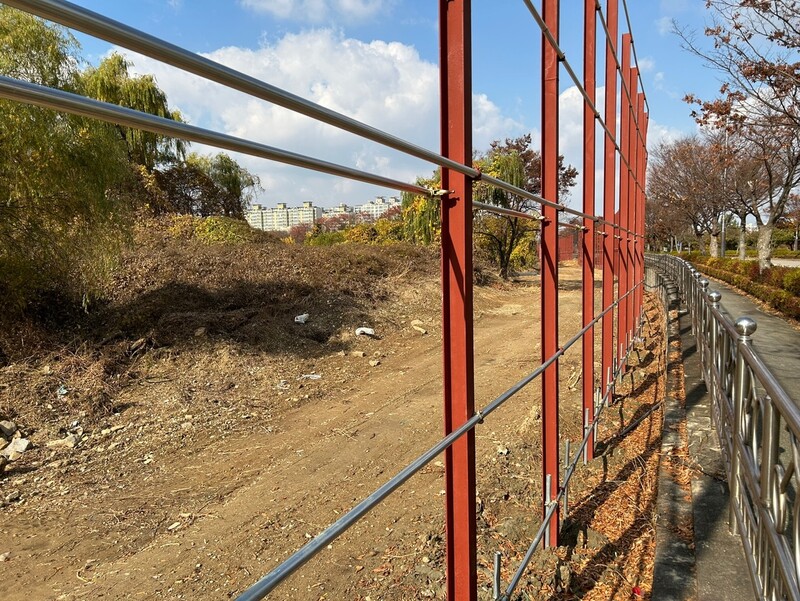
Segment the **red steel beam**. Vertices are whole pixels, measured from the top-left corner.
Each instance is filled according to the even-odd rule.
[[[637,177],[639,184],[637,202],[637,213],[638,253],[638,264],[639,268],[637,282],[642,282],[644,275],[645,230],[645,214],[647,151],[646,145],[647,135],[647,116],[645,112],[645,96],[643,92],[639,94],[638,111],[640,128],[642,132],[642,140],[640,144],[638,158],[638,173]],[[643,287],[640,286],[637,292],[637,303],[640,321],[643,314]]]
[[[542,195],[547,200],[558,201],[558,103],[559,65],[558,54],[547,38],[542,34],[542,120],[541,167]],[[543,363],[558,351],[558,212],[553,206],[544,206],[542,210],[543,220],[541,224],[541,330]],[[543,515],[547,505],[557,497],[559,484],[559,391],[558,360],[543,372],[542,389],[543,466],[542,480],[543,500]],[[542,18],[557,42],[559,27],[559,0],[543,0]],[[559,513],[557,509],[549,528],[549,544],[554,547],[558,545]],[[549,475],[551,484],[549,492],[546,485]]]
[[[474,415],[474,399],[472,221],[472,183],[465,175],[442,168],[442,189],[451,191],[442,201],[443,368],[444,430],[447,435]],[[440,0],[441,154],[467,166],[472,162],[471,75],[471,13],[470,0]],[[476,525],[475,434],[473,429],[445,452],[446,556],[446,575],[447,599],[454,601],[477,601],[476,544]]]
[[[631,232],[636,230],[636,214],[635,209],[638,192],[638,159],[640,140],[637,132],[639,111],[638,106],[639,101],[638,94],[638,71],[637,67],[631,67],[629,75],[629,89],[631,98],[629,124],[629,154],[630,168],[628,172],[629,183],[627,203],[628,207],[628,228]],[[635,275],[636,265],[634,241],[636,235],[628,233],[627,238],[627,260],[629,265],[627,290],[632,290],[635,283]],[[631,293],[626,302],[628,306],[628,319],[627,330],[632,340],[636,324],[636,311],[635,296]]]
[[[602,265],[603,272],[602,303],[604,311],[613,304],[615,299],[614,286],[615,229],[611,223],[616,223],[615,198],[615,163],[616,157],[615,140],[606,134],[604,145],[604,175],[603,204],[604,230]],[[609,132],[616,134],[617,73],[615,61],[616,48],[618,36],[618,0],[608,0],[606,19],[610,40],[606,45],[605,62],[605,95],[604,120]],[[609,374],[614,369],[613,362],[615,345],[614,336],[614,311],[609,311],[602,317],[601,377],[604,391],[610,385]]]
[[[620,114],[619,213],[620,232],[619,253],[618,295],[621,299],[628,292],[629,280],[628,243],[629,235],[626,230],[630,229],[629,217],[630,165],[631,129],[631,112],[632,108],[627,95],[623,93],[621,97],[620,108]],[[629,320],[629,304],[627,297],[619,304],[618,311],[617,334],[618,346],[622,347],[620,351],[624,350],[627,343]],[[630,91],[629,85],[631,44],[631,37],[629,33],[624,33],[622,37],[620,59],[622,83]],[[621,351],[618,359],[620,367],[623,360],[623,355]]]
[[[589,99],[584,102],[583,121],[583,144],[584,148],[583,161],[583,212],[589,215],[595,215],[595,146],[596,132],[595,117],[592,107],[596,101],[596,38],[597,20],[595,0],[585,0],[584,13],[584,79],[583,84]],[[584,216],[582,242],[582,315],[584,328],[594,320],[595,221]],[[583,375],[582,394],[583,422],[585,428],[591,427],[594,415],[594,389],[595,381],[594,358],[594,328],[592,327],[584,335],[582,341],[582,371]],[[590,432],[585,455],[587,462],[594,458],[594,436]]]

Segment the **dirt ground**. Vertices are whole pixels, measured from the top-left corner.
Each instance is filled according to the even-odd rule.
[[[89,318],[80,317],[59,349],[13,358],[0,369],[0,419],[12,419],[33,446],[0,475],[0,589],[4,601],[36,599],[219,599],[235,597],[437,441],[442,435],[439,291],[435,257],[396,250],[385,264],[378,250],[332,257],[295,250],[244,259],[245,249],[226,255],[197,249],[191,261],[174,248],[169,260],[139,255],[128,258],[110,301]],[[660,321],[654,301],[648,300],[646,337],[618,391],[620,396],[599,436],[602,457],[579,471],[562,548],[538,552],[518,594],[520,599],[626,599],[649,596],[660,411],[646,412],[663,395]],[[443,466],[436,460],[278,588],[269,599],[444,599],[443,532]],[[495,550],[503,553],[503,583],[509,580],[539,523],[540,410],[538,382],[532,383],[477,428],[480,598],[491,599],[491,563]],[[475,405],[482,407],[539,365],[539,290],[534,278],[475,290]],[[562,439],[580,440],[580,356],[577,348],[560,362]],[[580,328],[579,269],[566,263],[561,270],[561,338],[565,340]],[[359,325],[375,328],[376,338],[354,335]],[[638,417],[643,421],[623,437],[616,435]],[[307,324],[294,324],[294,315],[309,312]]]

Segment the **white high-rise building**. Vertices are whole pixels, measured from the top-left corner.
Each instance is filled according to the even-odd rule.
[[[299,207],[288,207],[286,203],[278,203],[275,208],[268,208],[258,204],[254,204],[245,215],[246,220],[252,227],[268,231],[288,231],[292,226],[303,224],[314,224],[323,214],[323,208],[315,207],[311,201],[306,201]]]
[[[400,199],[396,197],[391,197],[387,198],[382,196],[378,196],[373,200],[360,206],[356,206],[354,210],[358,213],[361,213],[373,221],[378,219],[383,216],[386,212],[393,208],[401,205]]]

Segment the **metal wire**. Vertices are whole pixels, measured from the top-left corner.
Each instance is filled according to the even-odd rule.
[[[593,216],[546,199],[483,173],[476,169],[451,160],[435,152],[428,150],[264,82],[124,24],[64,0],[7,0],[5,4],[111,42],[225,86],[278,105],[410,155],[463,174],[475,180],[482,180],[509,192],[547,206],[552,206],[580,217],[593,218]],[[398,187],[396,182],[386,187],[422,193],[422,188],[408,184]],[[611,222],[597,221],[621,229]],[[634,236],[640,235],[629,231]]]
[[[256,601],[264,598],[284,580],[326,547],[393,492],[465,434],[483,421],[492,413],[537,378],[551,365],[556,361],[607,313],[612,310],[632,292],[635,288],[618,299],[595,318],[577,334],[571,338],[553,355],[546,360],[530,374],[519,381],[489,403],[458,428],[421,455],[366,498],[270,572],[238,596],[236,601]]]
[[[631,36],[631,44],[635,62],[638,66],[639,62],[634,42],[633,30],[627,0],[623,0],[623,7],[629,32]],[[644,83],[640,72],[638,77],[642,91],[644,93]],[[649,102],[648,102],[646,94],[644,97],[646,107],[649,114],[650,111]]]
[[[617,72],[621,73],[621,65],[616,50],[616,41],[612,42],[606,19],[602,11],[600,0],[596,0],[596,6],[598,10],[600,22],[606,38],[606,43],[610,45],[614,48],[613,57]],[[625,82],[624,77],[620,77],[620,82],[621,88],[624,92],[629,103],[634,104],[629,90]],[[636,120],[637,126],[636,128],[639,133],[640,140],[645,141],[639,129],[638,117]],[[631,37],[633,43],[633,35],[630,26],[630,22],[628,19],[628,33]],[[638,67],[638,58],[635,63]],[[642,92],[644,92],[644,87],[642,84]],[[649,113],[649,104],[647,104],[648,110]],[[645,104],[647,102],[645,94]],[[634,59],[636,57],[634,52]]]
[[[377,185],[420,194],[430,194],[426,188],[328,162],[206,129],[78,95],[18,80],[0,75],[0,97],[122,125],[138,128],[155,133],[187,140],[292,165]]]
[[[288,109],[416,157],[459,172],[472,177],[477,177],[478,171],[356,120],[197,54],[97,13],[63,0],[3,0],[5,4],[116,44],[209,80]]]
[[[575,73],[568,59],[555,38],[551,30],[545,23],[539,12],[530,0],[522,0],[541,29],[543,34],[556,52],[559,60],[565,69],[590,108],[606,134],[612,141],[622,161],[630,171],[633,171],[626,157],[622,153],[615,136],[608,128],[605,122],[585,88],[578,77]],[[635,118],[636,124],[636,128],[640,141],[645,144],[643,133],[639,130],[638,117]],[[634,179],[638,187],[643,190],[642,185],[635,176]],[[620,70],[618,61],[617,63],[618,71]],[[630,95],[628,92],[628,98],[630,102]]]
[[[509,601],[514,591],[518,585],[537,548],[546,534],[550,522],[555,514],[555,510],[566,493],[569,483],[580,460],[590,437],[594,432],[595,425],[599,420],[607,404],[608,397],[613,392],[613,386],[609,383],[596,411],[593,417],[592,426],[587,429],[576,453],[565,473],[564,480],[555,499],[551,501],[540,525],[524,557],[520,563],[505,592],[497,601]],[[641,281],[638,284],[597,317],[601,317],[645,282]],[[612,376],[612,382],[619,376],[620,370],[619,367]],[[634,344],[635,337],[626,350],[627,356]],[[644,327],[640,324],[639,331]],[[588,327],[583,329],[588,331]]]

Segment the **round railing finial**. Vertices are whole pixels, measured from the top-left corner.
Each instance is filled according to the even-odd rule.
[[[711,302],[711,303],[716,304],[720,302],[722,296],[720,292],[716,291],[711,291],[708,293],[708,297]]]
[[[738,333],[742,336],[748,337],[755,333],[757,329],[757,324],[755,320],[747,316],[738,318],[735,323],[735,327]]]
[[[705,279],[700,279],[699,282],[699,284],[702,289],[706,289],[709,285],[709,280]]]

